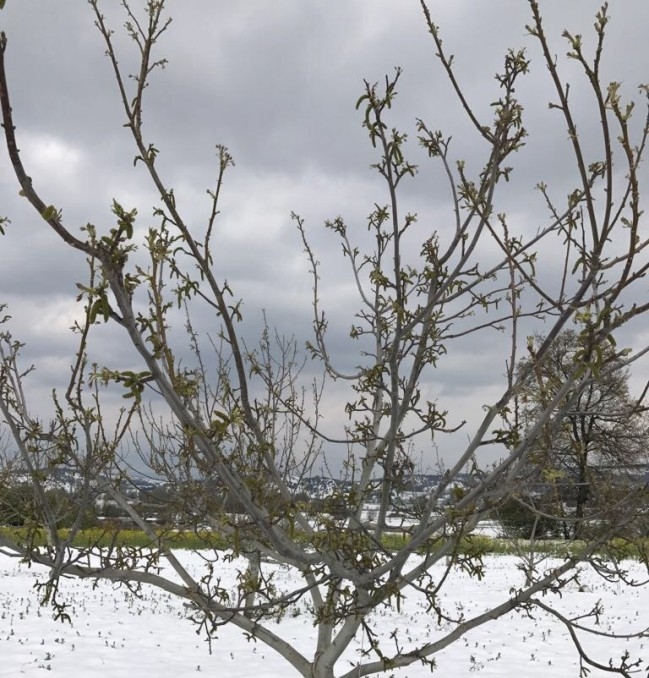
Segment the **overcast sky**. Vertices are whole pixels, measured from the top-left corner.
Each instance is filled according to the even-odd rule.
[[[302,215],[323,267],[323,298],[332,323],[332,339],[342,360],[350,359],[346,339],[355,308],[350,290],[351,280],[334,236],[322,230],[323,220],[342,215],[361,243],[366,231],[366,218],[375,203],[387,203],[385,188],[368,166],[376,159],[354,107],[366,79],[373,83],[398,66],[404,68],[392,121],[414,140],[417,117],[454,137],[453,156],[478,161],[484,150],[469,132],[436,57],[418,2],[411,0],[179,0],[168,2],[173,21],[158,49],[169,65],[153,77],[145,104],[145,132],[160,150],[159,165],[188,219],[203,223],[210,206],[205,192],[215,178],[215,143],[227,145],[237,164],[227,175],[221,210],[216,262],[219,278],[227,278],[241,298],[250,333],[259,327],[262,308],[279,331],[307,339],[310,325],[310,284],[304,253],[290,216],[292,210]],[[112,197],[139,210],[142,230],[154,223],[151,215],[155,197],[141,165],[133,167],[134,147],[125,127],[115,84],[89,5],[81,0],[8,0],[0,24],[8,37],[7,66],[19,146],[29,175],[46,202],[61,207],[69,229],[91,223],[108,230]],[[572,189],[563,131],[546,107],[551,94],[537,46],[525,31],[529,9],[524,0],[431,0],[429,5],[449,52],[456,55],[457,73],[476,110],[485,114],[498,92],[493,76],[507,47],[528,47],[533,70],[519,91],[529,117],[530,141],[516,161],[516,190],[504,198],[503,206],[522,223],[536,224],[542,205],[533,185],[544,179],[560,196]],[[27,344],[28,357],[39,369],[30,379],[36,408],[45,413],[45,394],[64,379],[75,347],[68,329],[78,311],[75,283],[84,280],[84,259],[65,249],[20,196],[4,150],[0,156],[0,212],[13,221],[0,245],[0,298],[9,304],[12,333]],[[469,427],[437,451],[451,461],[488,404],[502,392],[505,357],[499,337],[482,336],[478,346],[467,341],[452,351],[427,391],[452,413],[450,422],[468,419]],[[648,4],[647,0],[611,0],[605,76],[623,82],[625,94],[633,94],[635,85],[649,80]],[[412,142],[411,159],[422,165],[420,174],[403,190],[404,209],[420,213],[421,241],[450,216],[448,196],[436,170]],[[547,31],[560,61],[567,50],[560,29],[584,33],[589,46],[593,45],[592,22],[598,3],[587,0],[542,3]],[[597,117],[578,82],[575,63],[565,63],[565,75],[575,79],[573,98],[585,140],[596,129]],[[132,49],[120,30],[123,20],[116,0],[102,3],[126,68],[133,63]],[[130,367],[133,355],[121,348],[118,333],[98,333],[98,349],[119,367]],[[341,420],[335,399],[327,404],[332,427]],[[426,465],[435,461],[432,449],[422,449]]]

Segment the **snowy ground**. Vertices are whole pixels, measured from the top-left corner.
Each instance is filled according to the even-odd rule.
[[[73,626],[53,621],[50,609],[39,607],[33,585],[44,571],[28,567],[0,554],[0,676],[38,676],[123,678],[130,677],[182,678],[204,674],[227,678],[287,678],[295,673],[288,664],[260,643],[249,642],[235,629],[223,628],[210,653],[208,645],[187,620],[184,605],[163,592],[148,589],[140,599],[110,585],[70,580],[63,585],[73,619]],[[524,678],[531,677],[578,678],[579,672],[577,654],[560,624],[540,613],[535,620],[516,614],[479,628],[437,656],[438,675],[460,678],[474,675]],[[586,571],[580,589],[573,584],[562,594],[561,609],[567,614],[584,612],[600,599],[605,609],[600,631],[629,632],[649,627],[649,592],[640,588],[631,589],[605,582]],[[496,556],[487,559],[487,577],[480,582],[456,571],[445,587],[447,608],[470,615],[503,600],[511,586],[522,582],[514,557]],[[400,615],[383,611],[379,613],[386,636],[397,626],[404,632],[404,641],[423,637],[430,639],[442,633],[414,600],[405,604]],[[284,618],[277,629],[308,655],[314,634],[305,614]],[[620,656],[625,646],[622,642],[600,637],[583,639],[583,644],[603,663]],[[633,656],[643,658],[641,676],[649,676],[649,637],[628,644]],[[395,678],[430,676],[430,668],[413,666],[395,672]],[[182,553],[191,568],[200,563],[195,554]],[[589,678],[611,675],[592,669]],[[345,658],[353,662],[357,647]],[[339,665],[347,671],[349,663]]]

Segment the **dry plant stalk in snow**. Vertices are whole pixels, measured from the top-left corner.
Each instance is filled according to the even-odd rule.
[[[2,550],[52,568],[43,594],[54,603],[62,575],[112,580],[129,586],[154,585],[189,601],[204,632],[213,635],[221,624],[233,624],[281,654],[302,677],[363,676],[434,659],[436,654],[472,629],[517,609],[541,609],[560,618],[572,633],[583,663],[628,675],[635,665],[632,657],[604,665],[585,655],[577,639],[589,621],[565,619],[541,594],[571,581],[580,563],[589,563],[607,576],[625,580],[610,540],[628,530],[639,509],[640,488],[624,485],[605,514],[584,502],[579,520],[592,528],[547,569],[531,570],[523,588],[503,593],[502,603],[477,616],[462,619],[439,603],[445,579],[433,580],[427,572],[440,560],[481,577],[482,561],[467,537],[480,519],[523,491],[545,442],[559,433],[582,395],[644,356],[649,346],[619,349],[614,338],[646,313],[647,238],[641,228],[639,167],[649,127],[621,97],[618,83],[604,84],[599,77],[608,14],[604,6],[596,16],[594,58],[585,56],[581,37],[564,33],[570,57],[579,65],[593,99],[592,117],[599,122],[599,160],[589,164],[577,130],[565,82],[546,38],[538,4],[531,1],[529,35],[536,41],[555,94],[551,106],[563,120],[574,163],[574,183],[564,201],[555,200],[545,183],[536,187],[547,208],[547,221],[533,230],[513,223],[498,207],[513,172],[508,160],[526,143],[523,111],[514,89],[530,68],[525,51],[509,51],[505,57],[490,120],[482,119],[464,91],[425,1],[420,4],[437,56],[471,124],[485,161],[477,171],[452,158],[450,138],[418,120],[417,137],[446,184],[452,201],[451,235],[429,228],[426,238],[414,243],[416,215],[401,212],[399,191],[418,171],[407,159],[406,134],[390,126],[400,70],[377,86],[367,83],[357,105],[377,158],[374,168],[385,181],[386,205],[376,205],[367,222],[374,248],[363,250],[341,217],[325,224],[340,241],[358,292],[358,310],[350,341],[357,367],[347,373],[329,350],[317,255],[302,217],[293,215],[312,272],[314,332],[307,352],[322,363],[324,378],[311,385],[302,375],[303,359],[298,344],[267,328],[255,348],[242,340],[240,303],[213,263],[222,181],[234,161],[225,146],[217,146],[217,177],[203,228],[190,227],[156,161],[159,151],[143,130],[144,99],[149,76],[166,62],[153,54],[169,25],[164,0],[148,2],[142,15],[125,2],[126,29],[140,56],[139,70],[130,78],[121,69],[114,40],[97,0],[90,1],[135,145],[137,166],[147,172],[158,195],[157,224],[139,241],[135,211],[114,200],[115,227],[71,230],[55,205],[45,204],[19,157],[5,62],[11,44],[3,33],[0,48],[0,98],[8,155],[24,196],[72,255],[87,258],[90,278],[77,286],[85,317],[75,327],[79,340],[68,389],[54,395],[51,422],[32,416],[19,344],[7,332],[2,336],[0,408],[16,452],[3,471],[27,473],[32,491],[28,527],[20,537],[2,533]],[[459,428],[450,414],[425,399],[423,389],[456,340],[500,331],[505,372],[501,396],[481,413],[481,422],[469,435],[465,450],[395,539],[388,518],[416,464],[413,455]],[[170,483],[169,509],[173,524],[218,534],[226,551],[205,547],[205,577],[193,578],[173,553],[174,531],[155,530],[125,490],[128,468],[121,451],[132,440],[153,473]],[[98,495],[107,495],[150,537],[152,549],[71,547]],[[441,621],[439,636],[415,648],[397,634],[387,647],[378,642],[371,612],[415,592],[426,597],[431,615]],[[315,512],[296,493],[296,479],[310,476],[325,448],[336,444],[348,449],[347,483]],[[96,324],[115,323],[140,356],[139,370],[88,364]],[[294,647],[273,621],[306,599],[317,636],[314,648]],[[330,379],[348,383],[352,396],[340,409],[347,423],[336,438],[323,433],[319,404]],[[70,530],[63,531],[49,488],[59,468],[73,469],[81,480]],[[574,360],[556,385],[542,367],[568,328],[575,330]],[[249,557],[235,593],[220,587],[219,562],[229,552]],[[263,568],[266,557],[293,569],[302,583],[294,591],[278,590]],[[101,407],[104,392],[117,386],[131,399],[117,421],[109,423]],[[185,311],[193,364],[181,362],[172,323]],[[564,261],[561,279],[549,281],[537,273],[559,251]],[[480,466],[478,452],[486,446],[501,446],[504,458],[490,469]],[[473,483],[441,509],[439,499],[468,471]],[[351,668],[339,658],[356,637],[363,637],[363,654]],[[522,420],[517,403],[532,383],[540,395]],[[211,311],[214,336],[202,336],[192,318]],[[174,568],[178,581],[161,577],[156,566],[162,557]],[[35,545],[35,526],[46,528],[48,546]],[[371,501],[377,507],[369,521],[366,507]],[[525,338],[542,330],[540,341]]]

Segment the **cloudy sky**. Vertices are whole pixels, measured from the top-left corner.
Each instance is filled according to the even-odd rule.
[[[321,228],[325,219],[342,215],[360,243],[366,235],[366,218],[375,203],[387,203],[385,188],[368,166],[377,159],[354,108],[365,79],[373,83],[398,66],[404,69],[392,123],[414,138],[417,117],[453,136],[453,156],[477,162],[484,150],[465,122],[435,55],[418,1],[409,0],[169,0],[173,23],[159,46],[159,56],[168,58],[168,66],[153,77],[145,104],[145,132],[160,150],[159,166],[169,186],[174,187],[187,220],[203,223],[210,207],[206,194],[215,178],[215,144],[226,144],[237,163],[227,176],[221,208],[216,263],[220,278],[227,278],[243,301],[248,330],[253,336],[264,308],[272,325],[304,342],[309,333],[311,299],[307,264],[290,214],[293,210],[303,217],[322,266],[322,297],[331,319],[333,343],[341,361],[353,361],[346,338],[355,312],[348,273],[335,238]],[[89,5],[81,0],[8,0],[0,22],[9,39],[7,66],[19,145],[28,172],[45,201],[61,208],[69,229],[91,222],[106,230],[111,226],[111,198],[139,210],[142,230],[153,223],[154,194],[141,165],[133,167],[134,148],[126,129],[115,83]],[[565,132],[547,108],[551,93],[536,43],[525,32],[529,9],[524,0],[430,0],[430,10],[456,60],[458,77],[479,114],[486,114],[498,91],[493,76],[507,47],[528,48],[533,70],[518,92],[527,110],[530,141],[516,161],[516,180],[500,206],[522,223],[536,224],[543,207],[533,185],[544,179],[561,196],[571,189],[571,168],[565,148]],[[75,347],[68,329],[78,311],[75,283],[84,280],[84,260],[62,246],[19,196],[5,151],[0,156],[0,211],[13,222],[0,244],[0,298],[10,306],[12,333],[27,345],[27,358],[38,366],[30,384],[36,408],[45,413],[45,393],[63,381]],[[436,451],[422,450],[428,465],[437,453],[449,462],[456,454],[483,410],[502,390],[505,356],[499,336],[481,336],[479,347],[467,341],[454,349],[427,390],[457,420],[468,419],[468,428]],[[622,81],[625,93],[633,96],[635,84],[649,80],[649,51],[646,40],[649,6],[646,0],[613,0],[604,77]],[[403,190],[404,209],[420,214],[420,242],[451,219],[448,195],[438,172],[413,141],[410,157],[422,170]],[[593,15],[599,4],[588,0],[541,2],[553,48],[563,63],[566,49],[560,29],[584,33],[591,47]],[[597,120],[573,62],[564,64],[566,78],[574,82],[573,99],[585,141],[597,130]],[[124,38],[118,2],[102,2],[126,71],[134,64],[132,45]],[[98,351],[126,367],[133,358],[111,331],[97,335]],[[334,399],[327,406],[332,429],[341,420]]]

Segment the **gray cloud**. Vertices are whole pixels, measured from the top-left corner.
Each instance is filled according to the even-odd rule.
[[[310,328],[310,282],[300,240],[290,219],[292,209],[302,215],[322,265],[324,305],[331,319],[331,347],[345,365],[355,364],[348,334],[356,307],[351,276],[334,235],[321,230],[324,219],[343,215],[356,242],[367,242],[366,219],[374,204],[389,200],[378,176],[367,168],[376,158],[354,106],[366,80],[379,81],[397,65],[405,68],[393,114],[394,125],[409,133],[411,158],[422,166],[419,175],[403,189],[402,209],[418,212],[417,241],[406,254],[415,257],[421,242],[436,229],[446,238],[453,228],[447,186],[440,170],[416,146],[415,119],[453,135],[452,153],[477,168],[486,151],[466,121],[434,54],[418,2],[295,0],[234,2],[185,0],[170,5],[175,20],[160,42],[159,54],[170,59],[167,68],[154,76],[145,103],[145,132],[160,149],[159,165],[188,219],[200,229],[210,209],[206,193],[216,177],[215,143],[227,144],[238,163],[227,175],[218,224],[217,269],[244,299],[249,337],[258,335],[262,308],[277,327],[304,340]],[[28,170],[45,199],[60,207],[71,229],[90,222],[105,230],[113,224],[109,206],[114,196],[128,208],[138,206],[141,232],[154,223],[151,207],[156,199],[141,166],[133,167],[134,152],[103,46],[86,3],[8,2],[0,21],[10,40],[7,59],[19,142]],[[546,105],[553,97],[536,47],[525,31],[527,4],[496,0],[486,3],[437,1],[429,4],[450,52],[456,55],[457,73],[478,115],[487,122],[498,91],[494,77],[506,48],[528,46],[533,69],[518,90],[527,111],[530,139],[514,162],[517,172],[496,209],[509,211],[513,228],[532,233],[547,219],[541,197],[531,189],[545,179],[559,198],[573,189],[574,171],[562,122]],[[67,330],[77,283],[85,278],[84,260],[60,247],[19,194],[5,156],[0,163],[1,209],[13,222],[1,244],[0,298],[10,301],[14,330],[43,368],[33,376],[43,396],[75,350]],[[431,395],[474,423],[488,397],[496,397],[504,366],[501,338],[494,333],[460,343],[431,381]],[[612,0],[605,76],[622,80],[626,95],[649,73],[649,54],[644,46],[649,7],[644,0]],[[543,3],[547,30],[560,61],[567,49],[560,35],[562,27],[583,33],[589,49],[593,49],[592,22],[596,6],[588,0],[575,0],[568,4]],[[601,154],[591,96],[577,82],[576,64],[565,64],[582,138],[592,160]],[[98,332],[98,355],[130,366],[135,357],[120,345],[118,329]],[[121,33],[120,3],[104,2],[107,19],[115,29],[123,66],[133,69],[133,46]],[[556,254],[543,250],[541,275],[551,279],[557,272]],[[336,397],[331,400],[331,420],[337,424]],[[484,262],[496,254],[491,248],[481,253]],[[449,459],[459,442],[442,450]],[[178,316],[178,338],[182,344],[182,316]]]

